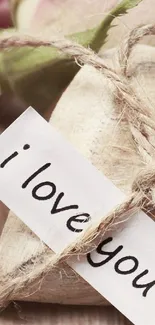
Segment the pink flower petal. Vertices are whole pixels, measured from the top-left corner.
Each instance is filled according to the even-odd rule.
[[[0,28],[6,28],[12,26],[12,23],[10,11],[9,1],[7,0],[0,0]]]
[[[18,22],[19,27],[28,28],[32,28],[36,29],[41,28],[46,26],[53,33],[60,33],[67,34],[85,30],[94,26],[103,19],[104,15],[114,6],[118,3],[118,0],[78,0],[80,1],[72,0],[35,0],[32,9],[31,0],[25,0],[20,6],[20,15],[18,15]],[[22,11],[22,6],[23,8],[23,14]],[[27,4],[25,6],[24,2]]]

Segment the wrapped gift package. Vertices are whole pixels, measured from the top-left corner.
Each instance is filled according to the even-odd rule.
[[[124,117],[124,110],[123,103],[116,99],[116,90],[114,84],[92,66],[85,65],[77,74],[58,102],[51,116],[49,123],[55,127],[71,144],[99,170],[105,175],[120,189],[127,195],[131,190],[133,181],[139,171],[144,169],[148,163],[140,154],[137,148],[127,121]],[[63,304],[86,305],[97,305],[108,304],[108,302],[77,274],[63,261],[50,270],[50,259],[54,253],[36,236],[24,225],[20,219],[10,212],[0,240],[0,253],[1,259],[0,272],[1,276],[0,281],[0,296],[2,305],[11,300],[17,300],[47,302]],[[137,45],[133,50],[128,62],[127,75],[127,81],[134,91],[152,111],[152,116],[155,105],[155,48],[150,46],[142,45]],[[115,64],[116,49],[105,52],[103,59],[113,68]],[[155,138],[152,133],[151,144],[155,147]]]

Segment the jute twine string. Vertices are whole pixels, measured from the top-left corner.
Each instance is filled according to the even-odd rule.
[[[54,38],[50,39],[42,36],[31,36],[18,33],[0,38],[0,49],[3,50],[14,48],[29,46],[33,47],[48,46],[52,46],[64,53],[75,59],[76,63],[80,65],[88,64],[94,67],[98,70],[114,84],[116,89],[116,98],[120,103],[120,109],[124,111],[123,116],[128,123],[128,126],[131,133],[137,149],[143,160],[146,164],[146,169],[136,179],[133,184],[131,195],[121,204],[114,209],[106,216],[101,216],[100,220],[91,222],[89,225],[76,240],[59,254],[51,254],[51,251],[45,246],[44,250],[40,255],[33,257],[24,264],[19,267],[0,281],[0,305],[3,306],[13,299],[17,299],[23,288],[29,284],[33,283],[36,279],[41,282],[45,274],[46,274],[61,261],[66,261],[71,256],[75,254],[83,253],[94,248],[94,240],[103,237],[107,231],[112,229],[124,220],[132,216],[141,209],[149,212],[154,208],[154,204],[152,200],[152,190],[155,185],[155,170],[153,167],[153,162],[155,158],[155,149],[150,140],[152,136],[155,136],[155,123],[150,109],[134,92],[129,83],[127,75],[128,65],[128,61],[133,48],[142,37],[149,35],[155,35],[155,25],[148,25],[135,28],[130,34],[127,39],[123,42],[118,50],[117,56],[119,65],[119,69],[114,70],[101,58],[91,50],[67,39],[58,39]]]

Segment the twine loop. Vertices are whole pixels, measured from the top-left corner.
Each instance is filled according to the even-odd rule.
[[[135,214],[141,207],[148,213],[153,210],[154,206],[152,194],[152,190],[155,186],[155,169],[151,167],[155,158],[155,149],[150,140],[153,132],[155,136],[155,124],[149,108],[137,95],[131,87],[128,81],[128,60],[133,48],[142,37],[149,35],[155,35],[155,25],[139,26],[132,31],[130,35],[121,45],[117,52],[118,56],[119,69],[115,70],[108,66],[106,62],[91,50],[80,45],[72,41],[63,38],[59,39],[54,38],[46,39],[46,37],[31,35],[26,35],[16,32],[11,36],[0,36],[0,49],[3,50],[11,48],[15,48],[29,46],[36,48],[42,46],[53,46],[64,53],[75,59],[76,63],[81,65],[88,64],[94,67],[102,73],[109,80],[113,83],[116,89],[115,97],[120,103],[120,110],[123,106],[123,117],[128,123],[128,127],[132,135],[136,148],[148,168],[139,174],[133,183],[131,195],[121,204],[112,211],[106,216],[101,216],[100,220],[90,224],[72,244],[59,254],[52,255],[48,249],[45,250],[47,258],[45,260],[43,255],[27,261],[27,265],[22,265],[5,279],[1,280],[0,299],[1,306],[7,302],[18,297],[25,285],[29,285],[36,279],[42,279],[45,272],[47,273],[61,261],[66,259],[70,256],[74,254],[82,253],[84,248],[91,247],[92,243],[96,239],[104,236],[108,230],[118,225],[119,222]],[[44,262],[37,264],[40,259]]]
[[[155,186],[155,169],[153,169],[146,171],[144,170],[140,173],[137,176],[133,183],[132,187],[132,191],[135,192],[140,192],[144,194],[145,195],[150,194]]]

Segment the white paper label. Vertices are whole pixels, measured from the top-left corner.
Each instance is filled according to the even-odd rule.
[[[29,108],[26,112],[19,117],[0,137],[0,199],[55,252],[60,252],[79,235],[88,226],[90,218],[99,218],[105,215],[124,200],[125,196],[112,183],[83,157],[48,123],[33,109]],[[124,228],[114,234],[114,237],[107,234],[102,242],[94,252],[73,260],[69,264],[93,287],[136,325],[155,325],[154,305],[155,297],[155,223],[141,211],[125,223]]]

